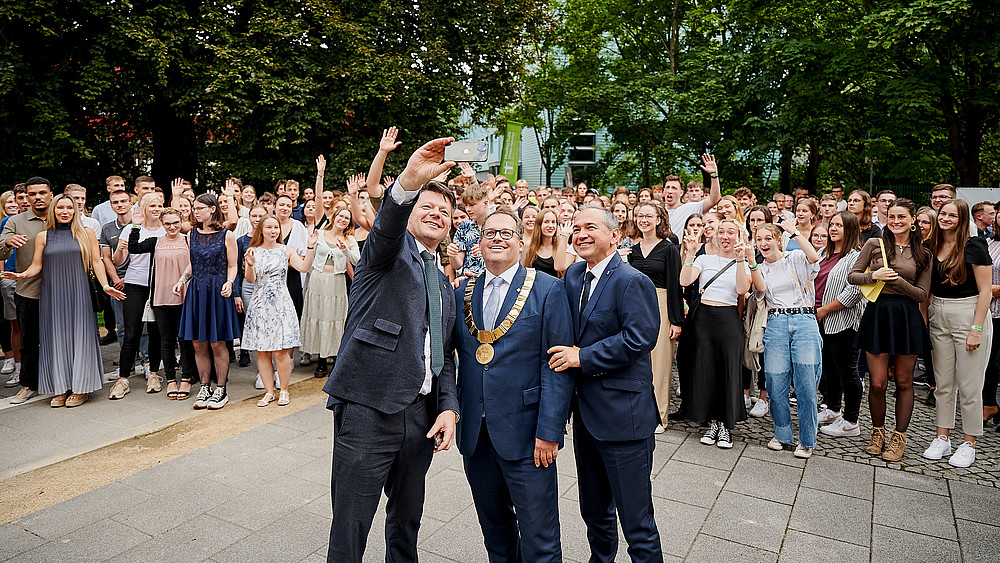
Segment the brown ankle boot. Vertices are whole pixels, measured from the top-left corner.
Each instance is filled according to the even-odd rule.
[[[870,443],[865,449],[866,452],[871,455],[879,455],[881,454],[886,441],[886,432],[884,427],[873,427],[872,430]]]
[[[887,447],[882,455],[883,460],[891,462],[896,462],[900,461],[904,454],[906,443],[906,433],[902,432],[894,431],[889,438]]]

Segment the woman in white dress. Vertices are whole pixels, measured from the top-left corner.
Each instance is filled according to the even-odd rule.
[[[333,217],[333,221],[320,231],[304,296],[303,314],[301,319],[302,351],[318,359],[314,377],[326,377],[330,364],[328,359],[336,357],[343,336],[348,304],[347,285],[347,276],[353,277],[353,269],[360,257],[359,246],[353,235],[353,222],[350,210],[341,208]]]
[[[262,219],[255,230],[245,257],[245,279],[254,285],[253,295],[247,308],[242,347],[249,350],[257,350],[257,366],[271,367],[272,354],[277,367],[280,390],[278,404],[283,407],[289,403],[288,387],[291,369],[291,349],[301,345],[298,317],[287,286],[289,264],[300,272],[306,272],[310,267],[318,233],[309,236],[306,256],[302,257],[292,248],[278,242],[281,232],[280,221],[270,214]],[[258,406],[264,407],[274,400],[274,387],[272,375],[268,372],[260,374],[266,391]]]

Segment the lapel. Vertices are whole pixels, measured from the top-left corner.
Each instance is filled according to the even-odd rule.
[[[523,265],[519,265],[511,284],[506,294],[505,300],[501,305],[498,314],[498,319],[503,319],[510,312],[523,285],[526,275],[526,269]]]
[[[482,328],[483,326],[482,310],[483,306],[483,298],[485,279],[485,275],[481,275],[477,278],[466,282],[469,283],[474,284],[473,297],[472,295],[471,307],[474,323],[477,328]]]
[[[578,330],[581,334],[603,291],[610,284],[610,280],[617,268],[622,262],[619,254],[615,252],[600,278],[594,280],[597,285],[588,301],[587,305],[580,316],[581,318],[580,326]],[[581,289],[578,295],[582,294],[582,281],[581,284]]]

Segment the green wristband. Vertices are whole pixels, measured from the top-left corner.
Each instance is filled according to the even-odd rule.
[[[108,285],[104,285],[102,288],[103,291],[106,291],[110,289],[110,286]]]
[[[979,326],[972,325],[972,329],[977,330],[981,332],[984,330],[983,327]]]

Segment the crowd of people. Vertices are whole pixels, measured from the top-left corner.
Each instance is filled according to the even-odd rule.
[[[87,215],[85,187],[70,183],[57,197],[49,180],[36,176],[0,195],[3,316],[1,338],[7,387],[21,386],[12,403],[51,393],[51,407],[76,407],[111,380],[110,399],[125,398],[134,372],[145,378],[147,391],[213,411],[226,406],[229,364],[250,365],[255,351],[261,407],[287,405],[294,349],[326,382],[335,423],[331,561],[360,560],[382,489],[388,496],[387,552],[411,560],[424,496],[423,479],[433,453],[459,444],[489,552],[499,560],[519,552],[529,561],[560,559],[554,464],[571,414],[582,510],[594,559],[607,561],[617,550],[616,513],[634,560],[657,560],[659,544],[648,484],[654,436],[680,417],[706,426],[701,443],[731,449],[738,421],[770,415],[774,430],[768,448],[808,459],[818,440],[862,435],[860,406],[867,385],[871,425],[866,453],[897,463],[905,453],[916,384],[929,387],[926,402],[937,407],[937,433],[919,437],[924,457],[968,468],[987,422],[1000,420],[997,400],[1000,306],[1000,228],[993,203],[966,204],[949,184],[936,185],[926,208],[884,189],[875,195],[834,185],[824,194],[774,194],[763,203],[745,186],[724,197],[715,158],[704,154],[700,167],[710,186],[671,175],[652,188],[599,194],[582,183],[561,191],[476,171],[466,163],[443,162],[444,138],[416,149],[397,179],[383,174],[386,157],[400,145],[395,128],[385,130],[368,172],[348,177],[344,191],[325,188],[325,159],[317,157],[315,185],[300,192],[298,181],[282,180],[265,194],[233,177],[218,191],[196,195],[190,182],[176,178],[165,192],[148,175],[136,178],[131,192],[119,175],[106,180],[107,198]],[[103,375],[100,345],[120,344],[116,372]],[[962,413],[962,439],[952,448],[956,402]],[[888,396],[895,400],[893,426],[886,430]],[[108,335],[98,338],[97,314],[102,312]]]

